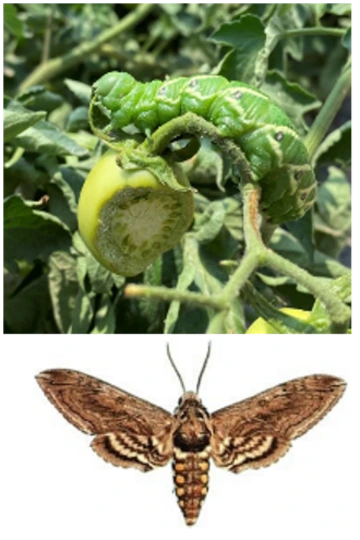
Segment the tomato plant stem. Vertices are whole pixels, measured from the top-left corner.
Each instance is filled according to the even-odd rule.
[[[346,66],[330,93],[314,122],[304,140],[305,145],[309,151],[310,158],[314,155],[320,143],[326,134],[332,122],[340,108],[344,99],[348,93],[351,87],[351,66]]]
[[[321,35],[342,37],[346,33],[346,29],[335,28],[331,28],[320,26],[316,27],[308,28],[298,28],[287,30],[281,33],[278,39],[290,38],[288,37],[309,36],[317,36]]]
[[[238,267],[232,275],[224,289],[220,297],[227,303],[237,296],[241,289],[253,273],[262,263],[264,248],[259,229],[260,221],[260,216],[258,207],[260,195],[260,187],[251,183],[247,183],[242,187],[243,201],[243,219],[244,235],[246,247],[245,253]]]
[[[226,306],[220,298],[216,297],[212,297],[189,291],[181,291],[164,287],[148,286],[144,285],[130,284],[125,287],[124,293],[126,297],[132,298],[141,297],[159,299],[170,302],[173,301],[177,301],[194,305],[199,305],[203,307],[210,307],[219,310],[224,309]]]
[[[50,5],[48,9],[49,10],[48,12],[46,26],[44,36],[43,46],[42,57],[41,63],[43,64],[47,62],[50,56],[51,44],[52,23],[53,19],[53,15],[55,10],[55,6],[54,5]]]

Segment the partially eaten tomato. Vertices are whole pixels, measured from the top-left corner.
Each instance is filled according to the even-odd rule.
[[[80,233],[86,245],[97,260],[112,272],[125,276],[133,276],[139,274],[159,256],[176,245],[190,225],[193,217],[193,194],[189,191],[176,191],[161,183],[153,173],[145,169],[128,171],[121,168],[116,161],[116,153],[110,150],[98,161],[87,177],[81,192],[78,209],[78,220]],[[187,178],[177,166],[174,170],[178,183],[187,187]]]

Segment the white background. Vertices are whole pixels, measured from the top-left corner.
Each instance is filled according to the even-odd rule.
[[[343,378],[349,383],[345,395],[331,412],[309,432],[295,441],[289,453],[271,467],[235,474],[211,466],[209,493],[195,527],[186,527],[173,493],[172,472],[169,466],[145,474],[135,470],[116,468],[106,463],[89,448],[91,438],[70,425],[46,399],[33,377],[42,370],[58,367],[77,369],[97,377],[172,411],[181,393],[180,385],[166,357],[166,336],[4,336],[3,341],[11,355],[11,362],[4,363],[1,389],[2,437],[1,482],[4,494],[2,524],[7,540],[59,540],[111,538],[202,539],[230,534],[245,540],[270,539],[283,540],[358,539],[359,483],[358,473],[359,435],[359,372],[353,346],[353,336],[211,336],[212,354],[199,393],[210,412],[295,377],[317,373],[329,373]],[[207,348],[208,336],[169,336],[170,347],[188,389],[193,389]]]

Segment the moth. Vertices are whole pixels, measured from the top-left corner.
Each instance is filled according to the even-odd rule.
[[[261,183],[262,192],[261,201],[262,210],[270,223],[277,224],[300,218],[313,205],[316,194],[316,180],[306,147],[288,116],[259,89],[238,81],[229,81],[222,76],[204,75],[174,78],[166,81],[154,80],[148,83],[138,82],[127,72],[110,72],[101,77],[93,86],[93,91],[90,107],[90,122],[95,133],[109,142],[113,134],[133,124],[140,132],[149,136],[158,127],[175,118],[190,112],[203,118],[214,125],[222,136],[232,139],[243,151],[249,163],[253,181]]]
[[[345,390],[346,383],[339,378],[328,375],[311,375],[289,381],[242,401],[233,404],[210,414],[203,405],[198,394],[202,377],[210,355],[210,346],[199,375],[195,392],[186,391],[183,381],[168,349],[169,358],[184,390],[174,414],[98,379],[80,372],[66,369],[55,369],[42,372],[37,377],[38,383],[50,401],[68,421],[81,431],[95,436],[91,444],[92,449],[107,462],[120,467],[132,467],[145,472],[164,466],[172,460],[176,496],[187,525],[194,525],[208,491],[210,458],[219,467],[238,473],[250,468],[255,469],[273,464],[289,450],[292,440],[304,434],[322,418],[337,402]]]

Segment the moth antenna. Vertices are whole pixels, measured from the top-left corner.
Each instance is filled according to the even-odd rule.
[[[196,393],[198,394],[202,379],[204,373],[209,359],[210,358],[211,348],[211,342],[208,343],[208,348],[207,353],[200,372],[199,375],[196,387]]]
[[[179,371],[172,357],[171,356],[169,344],[167,342],[167,351],[168,357],[173,368],[180,382],[182,389],[185,394],[186,390],[183,380]]]

